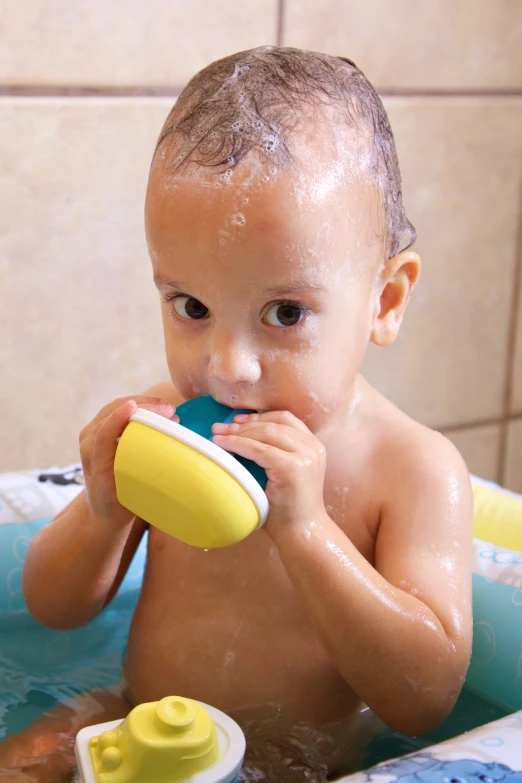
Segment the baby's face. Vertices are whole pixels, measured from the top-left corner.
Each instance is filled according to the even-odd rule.
[[[185,399],[207,393],[230,407],[263,410],[289,410],[316,432],[350,404],[357,375],[368,342],[378,302],[376,279],[383,259],[383,241],[376,236],[378,206],[375,193],[361,181],[347,181],[345,167],[318,160],[295,172],[261,166],[252,155],[222,177],[198,167],[185,174],[166,175],[162,162],[153,165],[146,201],[146,231],[156,284],[161,294],[167,358],[172,380]]]

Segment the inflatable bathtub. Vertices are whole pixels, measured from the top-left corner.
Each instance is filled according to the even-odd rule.
[[[522,781],[522,497],[489,483],[473,478],[475,502],[475,534],[473,564],[473,594],[474,628],[473,653],[463,693],[452,715],[440,729],[425,738],[410,738],[391,731],[371,743],[366,770],[342,779],[350,782],[375,780],[384,783],[415,781],[446,783]],[[21,574],[25,553],[31,537],[83,488],[80,466],[69,467],[0,474],[0,739],[19,731],[59,701],[64,701],[90,689],[115,687],[121,679],[121,661],[130,619],[138,597],[145,559],[146,540],[142,541],[115,599],[89,627],[59,633],[39,626],[27,613],[21,590]]]

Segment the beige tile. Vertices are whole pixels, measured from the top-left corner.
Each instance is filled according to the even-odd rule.
[[[366,374],[374,384],[408,413],[429,425],[445,426],[498,417],[502,412],[508,330],[518,214],[518,182],[522,156],[522,99],[406,99],[394,98],[386,103],[396,140],[404,178],[403,189],[407,211],[417,228],[419,238],[416,248],[423,258],[422,278],[411,300],[398,341],[388,349],[370,348],[365,365]]]
[[[0,83],[50,85],[182,85],[197,71],[213,60],[239,50],[275,42],[277,0],[249,0],[245,3],[228,4],[218,0],[146,0],[112,0],[106,3],[95,0],[33,0],[29,3],[21,3],[14,0],[0,0],[0,17],[8,19],[0,34]]]
[[[513,383],[511,405],[510,404],[511,412],[518,413],[522,413],[522,274],[520,277],[520,287],[518,301],[518,313],[516,327],[516,338],[513,365]],[[522,258],[518,261],[522,265]],[[522,236],[522,224],[520,228]],[[522,222],[522,213],[520,219]]]
[[[78,430],[102,404],[120,394],[135,393],[165,375],[162,340],[154,292],[150,284],[142,228],[143,194],[152,146],[172,102],[161,99],[8,100],[0,99],[0,161],[3,199],[0,221],[0,402],[4,416],[0,470],[74,460]],[[404,166],[407,203],[419,229],[425,258],[424,282],[415,294],[400,343],[371,357],[366,368],[375,384],[417,418],[438,426],[498,415],[501,403],[509,292],[512,269],[516,179],[521,153],[521,101],[419,101],[398,99],[388,102]]]
[[[500,424],[479,426],[474,428],[452,431],[445,431],[444,435],[453,442],[461,454],[472,474],[491,481],[498,481],[498,475],[500,438]]]
[[[509,422],[508,428],[506,450],[506,458],[504,484],[507,488],[517,492],[522,493],[522,419]]]
[[[364,71],[373,83],[381,88],[440,89],[446,88],[461,89],[515,88],[522,86],[522,8],[520,0],[438,0],[434,2],[420,2],[414,0],[342,0],[285,0],[284,44],[350,57]]]
[[[166,376],[159,308],[150,277],[143,227],[143,199],[151,152],[171,102],[164,100],[4,100],[0,101],[0,162],[3,198],[0,213],[0,405],[2,412],[2,448],[0,452],[0,470],[49,465],[76,459],[78,431],[102,405],[120,395],[137,393]]]

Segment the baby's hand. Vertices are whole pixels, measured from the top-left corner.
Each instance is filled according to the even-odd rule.
[[[179,421],[178,417],[174,415],[176,407],[156,397],[143,395],[118,399],[105,406],[80,433],[80,452],[87,496],[91,509],[100,519],[105,519],[113,524],[125,525],[135,516],[117,502],[114,473],[114,462],[118,439],[122,434],[132,415],[139,408],[150,410],[163,416]]]
[[[271,507],[266,526],[268,534],[275,532],[275,526],[308,524],[324,511],[323,491],[326,463],[326,454],[324,446],[310,431],[305,424],[288,411],[272,411],[264,413],[239,414],[234,417],[234,424],[213,424],[214,442],[226,450],[253,461],[266,470],[268,481],[266,492]]]

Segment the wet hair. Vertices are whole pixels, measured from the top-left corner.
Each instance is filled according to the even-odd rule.
[[[306,108],[315,110],[322,104],[328,103],[338,109],[336,116],[350,128],[360,129],[367,138],[370,157],[370,176],[381,191],[386,219],[387,249],[390,257],[412,245],[416,237],[415,229],[406,216],[402,201],[401,176],[391,127],[383,104],[370,82],[350,59],[299,49],[267,46],[237,53],[214,62],[195,75],[182,92],[164,124],[155,151],[171,139],[175,152],[171,163],[175,170],[192,163],[222,171],[233,168],[254,149],[266,159],[280,165],[292,166],[292,158],[287,144]]]

